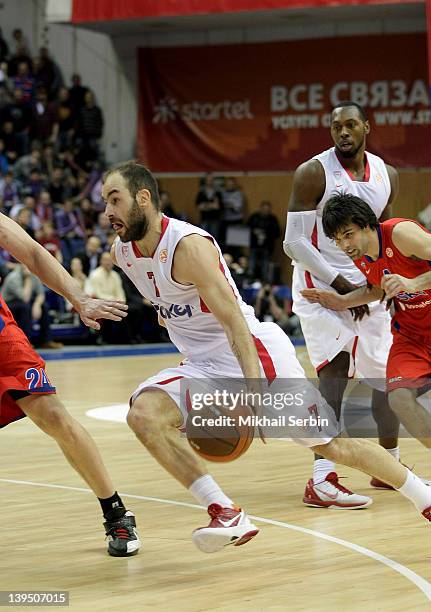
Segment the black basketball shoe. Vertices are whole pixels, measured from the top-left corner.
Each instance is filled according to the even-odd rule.
[[[111,521],[104,522],[107,539],[109,539],[108,552],[111,556],[122,557],[131,556],[137,554],[139,550],[140,544],[139,536],[136,527],[135,516],[131,511],[127,511],[122,517]]]

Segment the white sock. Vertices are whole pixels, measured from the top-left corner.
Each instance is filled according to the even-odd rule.
[[[219,486],[215,481],[211,475],[207,474],[197,479],[189,488],[190,492],[200,504],[206,507],[213,503],[217,503],[223,507],[228,507],[232,508],[234,505],[233,501],[225,495]]]
[[[313,483],[315,484],[323,482],[328,474],[335,471],[335,465],[333,462],[326,459],[318,459],[314,461],[313,474]]]
[[[384,449],[388,451],[398,462],[400,459],[400,449],[398,445],[397,447],[396,447],[392,449]]]
[[[423,483],[421,479],[414,474],[409,469],[406,480],[407,481],[397,490],[412,501],[420,512],[431,506],[431,488]]]

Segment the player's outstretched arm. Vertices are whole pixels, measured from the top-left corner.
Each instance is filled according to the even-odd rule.
[[[47,286],[70,301],[79,314],[82,320],[86,325],[95,329],[101,328],[96,319],[105,318],[118,321],[127,315],[127,305],[120,302],[115,302],[90,298],[82,290],[79,285],[50,253],[33,239],[16,223],[8,217],[0,213],[0,246],[9,252],[14,258],[23,263]]]
[[[212,313],[220,323],[225,331],[232,350],[237,358],[245,377],[248,381],[260,379],[260,369],[258,355],[250,332],[231,287],[219,266],[219,256],[216,247],[206,238],[199,235],[191,235],[182,239],[176,249],[172,270],[172,276],[178,283],[195,285],[201,298]]]
[[[314,288],[301,290],[301,294],[311,303],[318,303],[327,308],[333,310],[345,310],[363,305],[383,298],[383,291],[378,287],[371,287],[364,285],[347,294],[341,295],[332,291]]]

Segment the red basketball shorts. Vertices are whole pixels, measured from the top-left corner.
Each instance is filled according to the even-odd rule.
[[[0,332],[0,428],[4,426],[25,416],[25,415],[8,392],[14,390],[27,392],[31,394],[52,394],[56,392],[45,372],[45,362],[34,350],[25,335],[14,321],[8,321]]]
[[[418,389],[427,386],[431,380],[431,338],[428,342],[426,338],[413,337],[409,337],[398,333],[393,335],[393,343],[388,356],[387,369],[386,375],[387,381],[387,392],[398,388],[411,388]]]

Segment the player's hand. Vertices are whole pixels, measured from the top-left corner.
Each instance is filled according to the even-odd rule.
[[[369,316],[370,315],[369,306],[366,304],[358,306],[349,308],[350,311],[354,319],[354,321],[361,321],[365,316]]]
[[[300,292],[309,302],[314,303],[319,303],[324,307],[328,309],[339,311],[347,309],[347,305],[344,296],[339,294],[332,291],[321,289],[311,288],[309,289],[305,289]]]
[[[385,293],[385,299],[388,300],[395,297],[399,293],[403,292],[410,293],[415,293],[417,290],[415,286],[415,279],[409,279],[397,274],[389,274],[383,276],[381,282],[381,287]]]
[[[107,319],[115,321],[120,321],[127,316],[128,305],[120,301],[116,301],[97,299],[86,296],[77,307],[80,317],[84,324],[92,329],[99,330],[101,326],[97,319]]]

